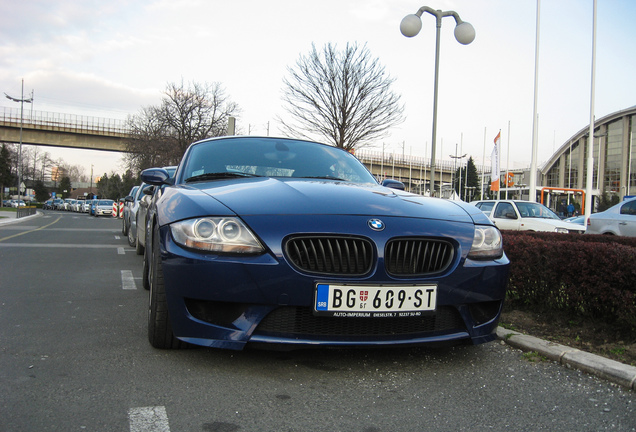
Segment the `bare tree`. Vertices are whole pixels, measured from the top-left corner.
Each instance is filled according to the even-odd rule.
[[[220,83],[206,84],[194,83],[186,89],[182,81],[180,86],[169,84],[162,103],[161,113],[163,121],[175,134],[181,155],[192,142],[205,138],[225,135],[227,127],[228,118],[238,111],[238,106],[234,103],[229,101]]]
[[[36,176],[42,181],[46,181],[47,168],[49,171],[55,162],[51,157],[50,152],[45,152],[39,157],[38,162],[40,163],[40,167],[39,172]]]
[[[361,47],[356,44],[347,44],[344,50],[338,51],[336,45],[326,44],[320,53],[312,43],[312,51],[307,55],[301,55],[294,68],[288,67],[289,77],[284,79],[283,100],[286,104],[284,108],[289,115],[288,119],[278,119],[282,125],[283,132],[288,135],[314,139],[319,136],[336,146],[350,151],[368,144],[387,135],[389,129],[403,121],[403,106],[400,102],[400,97],[391,91],[391,85],[395,80],[387,74],[377,58],[373,58],[365,45]]]
[[[128,151],[125,156],[128,166],[134,171],[139,171],[150,167],[171,165],[178,162],[177,155],[173,155],[174,140],[168,130],[167,126],[163,122],[159,107],[148,106],[150,107],[143,107],[137,115],[130,116],[127,121],[132,138],[126,142],[126,147]]]
[[[80,165],[74,165],[67,163],[63,161],[59,161],[59,167],[64,171],[64,176],[69,178],[72,184],[80,182],[82,178],[86,176],[86,170],[84,166]]]
[[[172,83],[168,84],[160,106],[143,107],[139,114],[128,119],[128,124],[134,137],[126,143],[127,149],[130,153],[127,158],[129,166],[136,171],[152,166],[161,166],[177,164],[188,146],[198,140],[218,136],[225,135],[229,116],[235,116],[239,111],[238,105],[228,99],[220,83],[207,84],[191,83],[187,87],[183,82],[179,85]]]

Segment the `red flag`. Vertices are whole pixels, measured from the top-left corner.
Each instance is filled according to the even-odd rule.
[[[494,147],[491,154],[491,191],[500,191],[500,174],[499,155],[500,135],[500,131],[494,140]]]

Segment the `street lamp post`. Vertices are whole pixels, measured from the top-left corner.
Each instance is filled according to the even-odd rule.
[[[453,155],[449,155],[453,160],[454,158],[454,169],[452,177],[452,181],[451,181],[453,189],[454,189],[454,177],[457,170],[456,167],[457,163],[457,159],[462,159],[468,155],[464,154],[460,156],[458,156],[458,145],[456,142],[456,151],[454,157]],[[460,166],[460,176],[458,185],[460,200],[461,198],[461,164]]]
[[[17,169],[18,173],[18,197],[17,199],[19,207],[21,193],[22,175],[21,177],[22,171],[21,162],[22,144],[23,120],[23,103],[32,103],[33,98],[25,99],[24,96],[24,80],[22,79],[21,99],[14,98],[10,96],[5,93],[6,98],[15,102],[20,102],[20,123],[19,142],[18,165]]]
[[[403,18],[400,25],[400,30],[403,35],[407,37],[413,37],[417,35],[421,29],[422,25],[421,18],[422,14],[426,12],[436,17],[436,40],[435,63],[434,93],[433,112],[432,140],[431,161],[431,194],[435,197],[435,155],[436,150],[437,116],[438,90],[440,37],[442,18],[450,15],[456,20],[456,26],[454,32],[455,37],[458,42],[464,45],[470,44],[475,39],[475,32],[474,28],[470,23],[462,21],[456,11],[447,11],[435,10],[427,6],[423,6],[414,14],[410,14]]]

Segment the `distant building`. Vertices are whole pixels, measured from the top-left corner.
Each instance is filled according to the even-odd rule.
[[[636,194],[636,155],[633,150],[633,142],[636,135],[636,106],[613,113],[595,121],[593,141],[593,163],[592,194],[596,204],[601,197],[618,201],[624,197]],[[561,146],[547,162],[540,171],[540,188],[546,188],[584,190],[586,186],[587,172],[587,151],[589,139],[589,125],[574,135]],[[569,191],[570,196],[577,192]]]

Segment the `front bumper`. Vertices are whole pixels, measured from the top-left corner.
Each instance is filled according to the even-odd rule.
[[[263,255],[242,257],[202,254],[182,248],[174,242],[167,226],[160,229],[161,258],[170,318],[175,336],[184,341],[199,345],[240,350],[248,344],[273,344],[296,348],[311,346],[398,346],[466,342],[477,344],[494,340],[506,289],[509,262],[505,256],[498,260],[479,262],[465,259],[468,238],[459,238],[458,261],[445,273],[426,278],[397,278],[384,271],[382,255],[384,238],[374,238],[378,253],[377,266],[362,278],[329,277],[302,273],[288,265],[281,246],[266,242],[271,250]],[[437,311],[413,318],[349,318],[314,316],[313,311],[315,285],[319,283],[361,283],[374,285],[435,283],[438,287]],[[320,230],[320,222],[314,219],[311,226]]]

